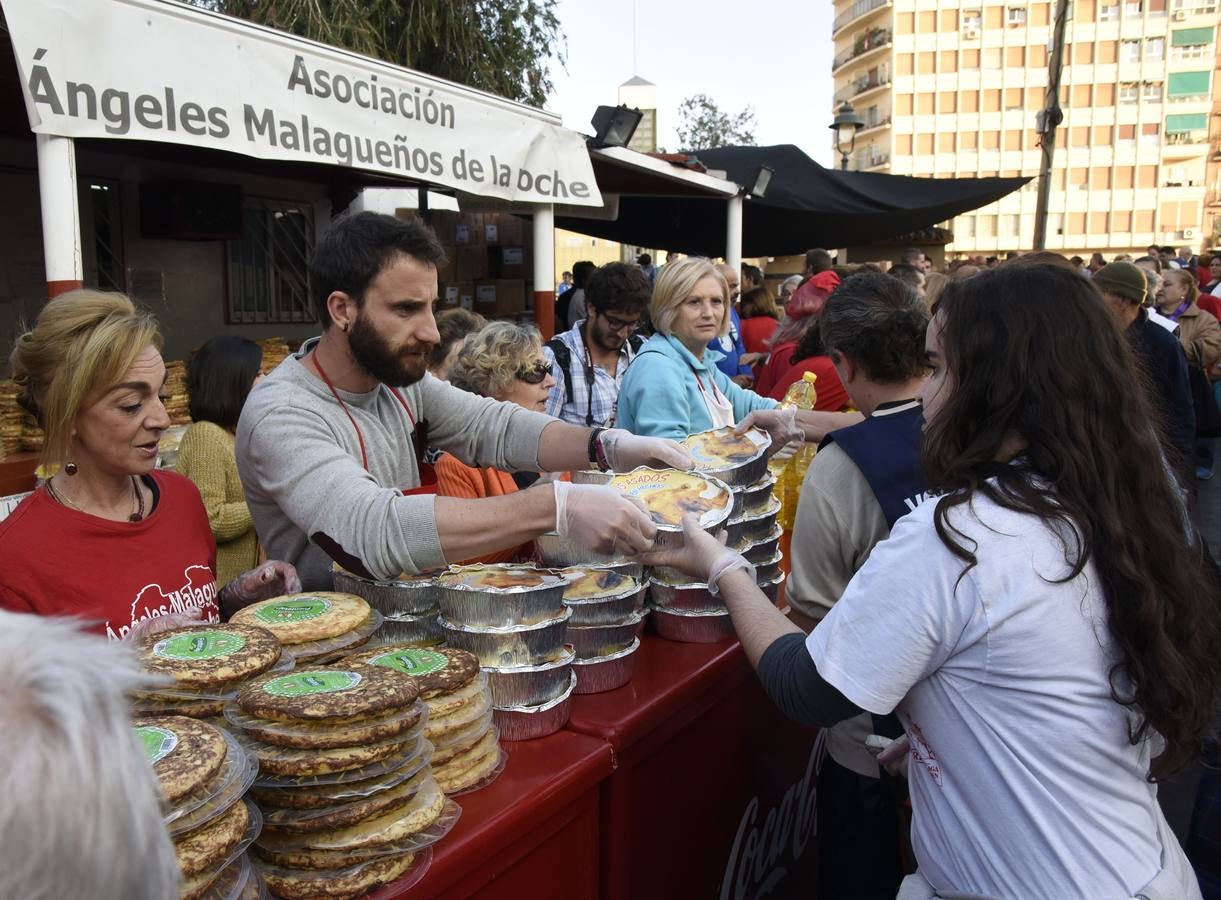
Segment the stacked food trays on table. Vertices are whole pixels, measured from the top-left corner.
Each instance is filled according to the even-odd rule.
[[[445,641],[439,623],[438,587],[433,576],[403,574],[395,579],[376,579],[362,576],[348,571],[337,564],[332,564],[332,582],[335,590],[360,596],[384,617],[382,623],[370,640],[370,644],[385,645],[434,646]]]

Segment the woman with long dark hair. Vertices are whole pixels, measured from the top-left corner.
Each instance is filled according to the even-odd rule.
[[[1221,679],[1221,616],[1215,572],[1188,523],[1181,492],[1164,464],[1140,370],[1093,284],[1065,267],[1018,263],[947,285],[927,333],[929,376],[921,392],[925,423],[924,466],[935,495],[897,522],[888,540],[877,545],[834,607],[807,638],[758,593],[747,562],[688,523],[684,549],[651,555],[650,563],[682,567],[722,592],[748,656],[772,697],[795,718],[825,726],[861,711],[898,714],[904,726],[913,813],[912,840],[920,872],[905,882],[900,897],[976,896],[1014,898],[1199,898],[1195,877],[1158,806],[1155,783],[1197,755],[1209,724]]]

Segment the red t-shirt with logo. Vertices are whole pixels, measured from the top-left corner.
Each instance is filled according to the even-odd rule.
[[[112,522],[74,510],[54,501],[44,489],[38,489],[0,523],[0,608],[16,612],[79,617],[90,623],[91,630],[121,640],[135,623],[164,614],[202,609],[205,621],[219,621],[215,544],[198,490],[190,480],[174,472],[156,471],[151,475],[160,496],[153,512],[140,522]]]

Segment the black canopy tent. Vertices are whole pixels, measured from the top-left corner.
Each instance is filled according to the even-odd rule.
[[[744,207],[742,256],[799,254],[813,246],[838,247],[865,244],[914,232],[990,203],[1022,187],[1030,178],[920,178],[872,173],[840,172],[822,167],[793,144],[764,147],[732,147],[698,151],[698,161],[709,170],[726,172],[728,180],[751,186],[761,164],[775,170],[764,198],[750,197]],[[603,239],[714,256],[726,256],[727,203],[721,198],[665,196],[635,196],[624,192],[619,199],[618,217],[612,220],[557,216],[556,226]]]

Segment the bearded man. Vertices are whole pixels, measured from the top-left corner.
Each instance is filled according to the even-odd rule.
[[[640,465],[691,467],[690,457],[674,442],[633,436],[623,431],[574,426],[539,413],[458,390],[427,373],[428,353],[439,338],[433,314],[442,249],[429,226],[369,212],[338,219],[318,242],[310,262],[311,288],[324,333],[306,343],[250,392],[236,434],[238,469],[259,537],[269,557],[293,562],[306,590],[328,589],[332,561],[361,576],[383,579],[424,571],[521,544],[551,530],[595,552],[631,555],[650,548],[657,530],[641,508],[609,487],[554,482],[504,496],[472,500],[437,496],[421,457],[427,445],[446,450],[468,465],[513,471],[564,471],[594,467],[628,470]]]

